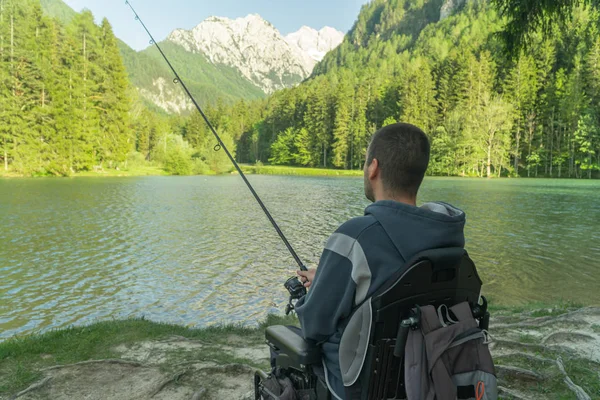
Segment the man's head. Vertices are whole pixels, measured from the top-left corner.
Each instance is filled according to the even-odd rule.
[[[403,123],[397,123],[382,128],[374,134],[368,149],[364,170],[365,190],[366,197],[373,202],[384,199],[395,199],[415,204],[418,190],[422,182],[429,163],[430,151],[430,145],[427,137],[423,131],[415,126]]]

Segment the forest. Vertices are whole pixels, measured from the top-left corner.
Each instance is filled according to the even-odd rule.
[[[561,177],[586,178],[597,177],[600,166],[600,38],[598,31],[599,14],[596,8],[576,6],[566,22],[551,24],[547,35],[534,31],[530,44],[515,55],[508,53],[500,35],[504,25],[494,6],[485,1],[470,1],[458,12],[437,23],[441,1],[377,0],[364,6],[355,25],[339,48],[328,54],[318,66],[310,80],[296,88],[277,93],[264,103],[237,104],[227,111],[230,120],[226,129],[243,132],[238,145],[238,158],[245,162],[261,162],[354,169],[362,167],[370,135],[381,126],[397,121],[413,123],[429,134],[432,144],[432,162],[429,173],[435,175]]]
[[[548,23],[529,34],[527,45],[509,50],[501,34],[507,23],[495,4],[482,0],[470,0],[440,21],[441,0],[374,0],[365,5],[342,45],[327,55],[308,80],[297,87],[280,91],[266,99],[205,103],[208,116],[240,162],[348,169],[362,169],[370,137],[381,126],[398,121],[413,123],[427,132],[432,144],[431,175],[492,177],[503,176],[600,178],[600,15],[596,6],[575,3],[566,19]],[[63,175],[103,168],[122,168],[141,163],[159,163],[171,174],[227,172],[230,168],[223,153],[212,151],[216,142],[199,115],[165,116],[145,106],[128,78],[111,26],[106,20],[97,26],[90,12],[79,13],[67,26],[43,15],[36,0],[0,0],[0,160],[4,169],[25,175]]]
[[[224,155],[213,154],[212,145],[204,151],[198,140],[193,148],[179,134],[182,118],[161,115],[145,106],[129,81],[112,27],[106,19],[97,25],[91,12],[85,11],[75,15],[67,25],[44,15],[38,0],[0,0],[0,170],[9,171],[28,176],[47,175],[67,176],[80,171],[127,168],[134,164],[159,163],[168,173],[179,174],[204,173],[221,170],[226,160]],[[235,144],[228,140],[233,149]]]

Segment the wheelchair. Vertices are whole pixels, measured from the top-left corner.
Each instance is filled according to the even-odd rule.
[[[437,308],[443,305],[449,307],[466,301],[470,304],[471,310],[481,329],[487,330],[490,316],[487,310],[487,301],[480,295],[482,283],[472,260],[463,248],[445,248],[423,251],[409,261],[370,298],[370,311],[366,314],[358,310],[351,316],[350,321],[370,318],[370,333],[365,340],[363,335],[350,341],[356,348],[358,362],[348,368],[340,362],[342,370],[352,370],[353,377],[345,385],[344,397],[349,400],[364,400],[405,399],[404,372],[404,349],[409,331],[419,327],[418,306],[432,305]],[[299,400],[328,400],[337,398],[329,390],[322,373],[317,373],[322,364],[319,346],[304,340],[299,332],[284,326],[269,326],[265,333],[267,345],[278,354],[275,361],[277,373],[290,379]],[[258,370],[255,375],[255,400],[268,398],[265,384],[274,372],[269,374]]]

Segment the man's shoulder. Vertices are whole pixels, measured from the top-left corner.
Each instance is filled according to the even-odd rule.
[[[337,229],[335,233],[342,234],[350,237],[355,239],[359,238],[362,233],[370,228],[380,225],[376,218],[371,215],[366,215],[364,216],[356,217],[351,219],[344,223]]]

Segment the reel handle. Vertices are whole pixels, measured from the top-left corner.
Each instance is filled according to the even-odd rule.
[[[295,309],[295,305],[294,300],[298,300],[303,297],[307,294],[307,290],[296,276],[290,278],[285,282],[284,286],[288,291],[290,295],[289,301],[286,307],[285,312],[287,316]]]

